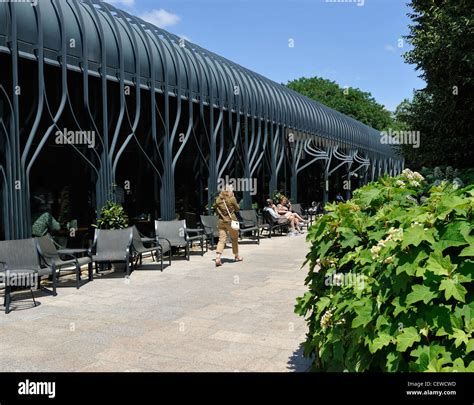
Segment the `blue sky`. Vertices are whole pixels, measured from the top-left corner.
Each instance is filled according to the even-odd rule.
[[[191,41],[280,83],[304,76],[308,77],[319,76],[335,81],[342,86],[358,87],[362,90],[371,92],[377,101],[392,111],[404,98],[411,97],[413,90],[424,86],[413,66],[405,64],[401,56],[408,48],[406,43],[399,43],[399,39],[408,32],[407,0],[348,0],[344,3],[336,0],[131,0],[111,0],[110,2]],[[294,46],[289,46],[292,39]]]

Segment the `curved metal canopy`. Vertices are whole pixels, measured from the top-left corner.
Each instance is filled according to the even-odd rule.
[[[80,71],[86,53],[89,74],[97,76],[104,74],[101,61],[103,48],[106,55],[106,72],[108,79],[117,81],[121,70],[127,82],[148,89],[153,85],[158,92],[164,92],[166,87],[172,95],[203,102],[214,107],[227,109],[254,117],[283,125],[296,132],[316,136],[347,148],[356,148],[368,153],[398,158],[390,145],[381,144],[379,132],[357,121],[224,58],[99,0],[62,0],[60,14],[53,0],[40,0],[37,6],[20,2],[0,3],[0,52],[9,53],[8,41],[11,19],[11,7],[16,7],[19,52],[22,57],[36,60],[35,48],[37,47],[38,29],[42,27],[45,62],[54,65],[59,65],[58,56],[61,50],[60,28],[63,24],[70,42],[67,52],[68,69]]]

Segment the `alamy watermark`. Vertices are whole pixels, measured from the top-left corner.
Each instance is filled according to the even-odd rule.
[[[0,0],[0,3],[27,3],[31,4],[31,6],[35,7],[38,5],[38,1],[40,0]]]
[[[7,270],[0,272],[0,284],[4,284],[5,286],[18,287],[30,287],[37,288],[39,284],[38,275],[36,272],[19,272]]]
[[[55,143],[59,145],[65,145],[69,144],[74,145],[86,145],[90,148],[95,148],[96,143],[95,140],[95,131],[83,131],[85,130],[77,131],[67,130],[65,127],[62,131],[60,130],[56,131],[55,136],[56,136]]]
[[[56,394],[56,382],[51,382],[31,381],[27,379],[18,383],[18,394],[28,396],[45,396],[51,399],[55,398]]]
[[[365,289],[365,275],[357,273],[334,273],[325,277],[325,286],[352,286],[358,289]]]
[[[231,178],[227,175],[223,178],[219,178],[217,187],[219,191],[223,191],[226,186],[232,186],[234,191],[246,192],[250,192],[251,195],[257,195],[257,178]]]
[[[360,7],[365,5],[365,0],[325,0],[327,4],[328,3],[353,3]]]
[[[413,148],[419,148],[420,144],[420,131],[404,130],[392,130],[390,127],[389,130],[380,132],[381,137],[380,140],[381,144],[396,145],[412,145]]]

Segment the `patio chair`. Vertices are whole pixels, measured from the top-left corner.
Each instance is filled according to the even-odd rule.
[[[137,229],[134,225],[133,230],[133,240],[132,244],[133,248],[133,256],[141,266],[142,262],[142,258],[143,254],[147,253],[151,253],[152,258],[155,262],[160,256],[161,264],[161,271],[163,271],[163,257],[164,253],[168,253],[169,257],[169,263],[171,266],[171,248],[170,243],[162,238],[158,242],[156,239],[146,238],[142,237]],[[154,245],[149,247],[145,247],[144,243],[148,243]]]
[[[56,297],[57,278],[56,269],[54,263],[49,267],[41,267],[38,253],[37,242],[33,237],[28,239],[0,241],[0,262],[2,265],[2,278],[5,280],[8,276],[6,272],[8,271],[10,275],[17,274],[35,273],[38,278],[38,283],[36,287]],[[5,290],[4,305],[6,309],[6,313],[10,313],[11,293],[11,287],[8,282],[5,282]],[[40,286],[40,278],[44,276],[52,276],[52,290]],[[32,286],[30,285],[30,291]]]
[[[206,243],[211,242],[211,248],[214,249],[215,245],[215,238],[219,239],[218,221],[218,217],[213,215],[201,215],[200,218],[202,227],[203,227],[206,239]]]
[[[310,208],[306,210],[311,224],[313,223],[315,219],[324,214],[323,204],[320,202],[313,201]]]
[[[44,236],[36,238],[38,250],[40,255],[40,263],[48,267],[52,267],[53,263],[59,274],[63,270],[70,270],[74,267],[76,274],[76,288],[79,289],[81,280],[81,267],[87,264],[88,266],[88,277],[91,282],[93,278],[92,265],[92,261],[89,256],[81,257],[76,257],[74,254],[63,251],[57,249],[57,246],[52,238],[49,234],[44,235]],[[64,261],[63,257],[67,257],[68,259]],[[66,250],[72,252],[75,250]]]
[[[186,227],[186,221],[184,220],[161,221],[155,220],[155,234],[158,239],[162,238],[167,239],[172,247],[177,249],[179,255],[179,249],[184,248],[185,252],[185,256],[188,261],[190,258],[190,249],[195,241],[196,242],[200,243],[202,256],[204,253],[204,243],[205,237],[203,229],[192,229]]]
[[[256,237],[257,244],[261,243],[260,242],[260,233],[261,227],[258,222],[257,214],[255,210],[251,209],[252,210],[240,210],[239,213],[241,219],[240,224],[240,238],[244,237],[246,234],[250,233],[251,235]]]
[[[4,304],[6,314],[10,313],[10,307],[12,300],[11,296],[12,290],[12,285],[16,287],[28,287],[30,291],[34,306],[35,307],[37,306],[32,287],[37,287],[37,283],[39,282],[38,274],[38,270],[10,270],[5,262],[0,262],[2,269],[0,269],[0,288],[5,290],[4,297]]]
[[[127,277],[128,277],[133,269],[132,254],[133,231],[131,227],[130,228],[109,230],[105,229],[96,229],[95,231],[94,240],[90,250],[90,254],[95,265],[97,273],[99,270],[99,265],[102,266],[105,264],[118,263],[125,263],[126,269],[125,269]]]
[[[273,233],[277,230],[279,230],[281,235],[281,233],[285,230],[286,232],[288,229],[289,221],[287,220],[284,222],[278,222],[278,220],[271,215],[267,210],[263,210],[263,215],[264,219],[268,225],[269,238],[271,238]]]

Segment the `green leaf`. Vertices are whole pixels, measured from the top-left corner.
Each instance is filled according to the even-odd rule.
[[[395,306],[395,310],[394,310],[393,315],[395,318],[399,314],[403,312],[404,313],[408,311],[408,307],[406,303],[406,299],[402,303],[400,296],[396,297],[392,300],[392,305]]]
[[[469,223],[462,221],[454,221],[456,222],[449,223],[446,228],[440,231],[439,236],[439,241],[436,246],[442,251],[449,247],[466,245],[468,243],[463,236],[464,232],[469,230]]]
[[[394,342],[395,340],[393,337],[386,333],[381,332],[378,335],[371,343],[371,345],[369,345],[369,349],[371,353],[374,353],[379,350],[383,347],[389,345],[389,344]]]
[[[444,257],[440,251],[435,251],[437,252],[432,252],[428,260],[427,259],[427,264],[426,269],[432,272],[437,275],[450,275],[451,273],[457,266],[452,264],[449,256]]]
[[[370,188],[365,190],[365,192],[360,194],[358,199],[359,203],[363,205],[370,206],[373,202],[381,197],[382,190],[380,190],[377,188]]]
[[[412,290],[407,296],[406,304],[410,305],[418,301],[422,301],[426,304],[427,304],[438,295],[435,292],[431,291],[430,288],[424,285],[414,285],[412,286]]]
[[[463,249],[459,255],[459,256],[464,257],[474,257],[474,244],[472,244]]]
[[[445,219],[447,215],[451,213],[454,209],[462,206],[468,203],[467,199],[462,198],[455,195],[449,195],[445,194],[442,198],[439,203],[437,209],[438,213],[437,218],[440,219]]]
[[[451,357],[449,353],[447,353],[445,347],[441,346],[437,344],[431,344],[428,346],[419,346],[410,352],[410,355],[415,358],[417,358],[416,362],[411,364],[411,371],[416,371],[421,372],[426,371],[437,372],[442,371],[443,366],[451,362]]]
[[[402,358],[402,357],[401,353],[397,352],[391,352],[387,354],[386,366],[386,370],[389,372],[395,372],[399,370],[399,366],[401,362]]]
[[[421,247],[417,247],[412,249],[408,252],[402,252],[400,255],[398,265],[396,269],[396,273],[397,275],[404,272],[411,276],[415,274],[422,261],[428,257],[428,254]]]
[[[468,354],[473,351],[474,351],[474,339],[470,338],[472,339],[469,339],[466,345],[466,354]]]
[[[458,347],[463,343],[467,346],[469,338],[468,336],[463,330],[455,328],[454,331],[453,335],[449,338],[455,338],[455,347]]]
[[[358,315],[353,319],[352,324],[352,328],[356,328],[360,326],[364,326],[368,324],[372,319],[372,305],[369,301],[364,305],[360,305],[357,307],[355,307],[355,311]]]
[[[441,281],[440,286],[440,290],[445,291],[445,299],[447,300],[453,297],[458,301],[465,302],[465,295],[467,291],[460,283],[456,281],[451,278],[446,278]]]
[[[460,358],[458,358],[453,361],[453,365],[450,369],[449,371],[454,372],[452,371],[459,372],[463,372],[467,371],[463,360]]]
[[[319,244],[318,253],[319,251],[319,256],[321,259],[325,257],[326,254],[333,245],[333,240],[324,240],[326,241],[321,241]]]
[[[337,229],[341,232],[342,239],[343,238],[340,243],[341,243],[341,247],[344,248],[348,247],[352,248],[358,245],[361,240],[357,235],[355,235],[353,231],[349,228],[348,228],[341,227]]]
[[[408,327],[402,329],[401,333],[396,337],[397,345],[396,350],[400,352],[404,352],[416,342],[420,342],[421,338],[416,328],[412,327]]]
[[[422,225],[417,225],[408,228],[404,233],[402,244],[402,249],[404,249],[408,246],[412,245],[417,247],[422,241],[426,241],[434,245],[435,241],[432,234],[432,230],[425,231]]]

